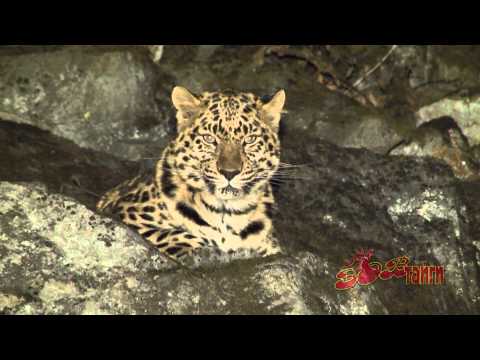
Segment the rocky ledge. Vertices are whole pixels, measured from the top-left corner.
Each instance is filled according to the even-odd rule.
[[[407,314],[463,314],[479,312],[478,266],[479,262],[479,183],[461,183],[446,165],[435,160],[380,156],[364,150],[349,150],[305,138],[302,151],[286,140],[286,159],[293,162],[301,159],[310,165],[299,170],[295,180],[282,184],[277,188],[278,206],[276,221],[278,233],[285,250],[285,255],[263,260],[212,261],[199,267],[185,268],[169,263],[132,232],[120,224],[94,213],[91,204],[77,195],[78,189],[69,193],[59,184],[50,188],[36,181],[27,183],[13,179],[0,183],[0,312],[8,314]],[[376,260],[385,261],[405,254],[414,263],[446,266],[446,284],[441,286],[412,286],[397,278],[342,292],[335,290],[336,275],[358,249],[374,249]],[[39,152],[31,160],[31,176],[35,180],[35,166]],[[13,138],[16,131],[28,134],[28,129],[15,127],[9,129]],[[81,162],[75,170],[80,173],[89,168]],[[58,142],[56,151],[72,144]],[[101,161],[89,152],[90,163]],[[1,149],[14,157],[11,147]],[[82,149],[78,148],[75,153],[82,159]],[[117,169],[127,166],[118,160]]]
[[[10,52],[0,56],[0,119],[0,299],[0,314],[480,314],[480,186],[475,165],[466,170],[438,154],[448,152],[450,159],[471,159],[475,163],[475,148],[462,151],[462,147],[477,146],[475,127],[468,118],[455,130],[463,144],[453,148],[451,129],[441,127],[433,132],[423,125],[425,119],[456,115],[439,106],[414,110],[407,116],[409,124],[419,124],[427,135],[407,141],[398,130],[398,113],[364,108],[341,95],[328,92],[309,80],[299,64],[269,61],[259,70],[243,59],[224,61],[233,50],[203,49],[190,63],[181,66],[168,46],[156,65],[149,60],[149,53],[130,49],[53,48]],[[205,263],[185,267],[169,262],[122,224],[96,214],[93,207],[100,193],[145,169],[149,169],[163,144],[172,136],[168,89],[177,84],[195,87],[223,87],[230,83],[241,89],[270,89],[289,86],[291,95],[283,131],[284,161],[298,166],[290,178],[276,184],[277,207],[274,222],[285,254],[267,259],[228,259],[205,255]],[[446,283],[435,286],[408,286],[404,279],[378,280],[373,284],[339,292],[335,287],[338,273],[359,249],[374,250],[373,261],[382,263],[406,255],[412,264],[444,266]],[[215,52],[218,76],[205,62]],[[393,152],[387,151],[404,140]],[[180,49],[178,57],[190,50]]]

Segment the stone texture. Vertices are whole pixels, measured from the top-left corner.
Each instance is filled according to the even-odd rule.
[[[80,146],[113,154],[128,159],[139,160],[143,153],[142,149],[149,146],[160,146],[168,131],[169,108],[155,99],[158,79],[154,64],[145,52],[125,49],[67,47],[40,53],[4,54],[0,56],[0,116],[5,119],[36,126],[73,141]]]
[[[471,99],[469,98],[447,98],[435,103],[422,108],[417,113],[417,125],[419,126],[430,121],[430,120],[446,116],[452,117],[457,123],[469,140],[471,145],[474,146],[480,145],[480,99],[477,97]]]
[[[9,314],[325,314],[463,314],[479,312],[478,265],[478,207],[474,199],[478,196],[478,185],[462,188],[446,165],[425,159],[383,157],[361,150],[347,150],[313,140],[305,135],[305,147],[299,152],[292,139],[286,138],[286,160],[297,163],[299,159],[310,161],[310,166],[299,171],[296,181],[289,181],[276,190],[280,206],[275,221],[285,254],[271,259],[231,260],[213,259],[187,269],[171,264],[124,226],[97,215],[76,200],[47,190],[44,185],[0,182],[0,298],[1,312]],[[442,264],[447,267],[447,285],[439,287],[410,287],[398,279],[340,293],[334,289],[336,273],[358,248],[374,248],[378,259],[384,261],[400,255],[409,255],[414,263]]]
[[[457,177],[461,179],[480,179],[480,164],[478,156],[470,145],[468,139],[464,134],[462,130],[454,119],[450,117],[440,117],[419,126],[417,130],[411,134],[410,139],[402,143],[390,152],[391,155],[400,155],[422,157],[430,157],[445,161],[452,169]]]
[[[259,68],[253,60],[256,47],[216,46],[210,47],[166,46],[158,64],[152,63],[147,50],[136,47],[56,47],[0,49],[0,119],[0,143],[0,313],[13,314],[479,314],[480,216],[480,180],[459,176],[457,167],[444,156],[431,159],[442,148],[454,157],[452,133],[426,124],[417,131],[415,113],[441,92],[419,92],[418,109],[403,98],[409,87],[423,84],[406,81],[392,97],[398,96],[398,103],[385,110],[367,109],[340,95],[320,88],[306,64],[296,59],[268,59]],[[275,183],[278,202],[275,218],[277,234],[286,253],[270,259],[236,259],[205,253],[205,261],[180,268],[163,258],[126,227],[93,211],[98,194],[150,167],[174,131],[169,93],[174,85],[188,86],[193,91],[230,88],[269,93],[282,86],[290,93],[282,134],[284,149],[283,161],[299,166]],[[412,287],[397,279],[343,292],[335,291],[336,274],[358,249],[375,249],[375,260],[384,262],[400,255],[409,256],[414,264],[444,265],[447,270],[447,284],[436,287]],[[443,49],[402,46],[391,60],[397,70],[416,66],[414,73],[436,80],[440,73],[449,79],[470,77],[464,88],[473,89],[475,66],[455,60],[458,56]],[[389,47],[337,47],[339,60],[345,52],[371,63]],[[438,112],[420,112],[428,123],[431,117],[450,115],[459,125],[469,140],[474,139],[465,119],[449,110]],[[387,86],[394,78],[385,64],[372,78]],[[478,148],[462,142],[459,154],[478,158]],[[395,156],[383,156],[403,139],[410,144],[399,148]]]
[[[174,114],[171,108],[170,95],[174,86],[182,85],[196,92],[229,88],[254,91],[260,95],[272,94],[280,87],[288,90],[288,107],[292,120],[289,127],[312,130],[320,139],[326,139],[338,145],[357,148],[366,148],[383,154],[402,138],[397,133],[396,120],[386,113],[364,108],[349,99],[321,88],[305,70],[305,64],[293,62],[288,67],[278,62],[269,62],[260,68],[255,66],[250,48],[220,48],[216,46],[202,46],[198,47],[172,46],[163,48],[161,61],[156,64],[150,60],[149,53],[138,47],[82,47],[69,46],[48,48],[43,52],[29,52],[25,49],[0,54],[0,112],[2,119],[35,126],[72,141],[79,146],[108,153],[126,159],[135,161],[156,157],[174,132]],[[158,46],[148,46],[154,57],[158,55]]]

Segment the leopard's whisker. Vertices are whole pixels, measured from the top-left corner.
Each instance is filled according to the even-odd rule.
[[[258,180],[267,180],[275,182],[282,182],[291,181],[302,180],[304,181],[311,180],[311,178],[302,178],[298,177],[294,178],[278,178],[272,177],[274,178],[264,177],[259,177],[255,179]]]
[[[282,168],[301,168],[310,167],[315,164],[311,163],[313,164],[293,164],[283,163],[279,163],[279,167]]]

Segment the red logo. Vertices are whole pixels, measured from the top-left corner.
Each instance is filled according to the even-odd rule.
[[[411,285],[442,285],[445,281],[445,269],[441,266],[412,266],[409,264],[410,260],[407,256],[401,256],[388,261],[384,264],[376,261],[372,261],[374,254],[374,250],[365,251],[361,250],[356,253],[351,260],[347,262],[342,270],[336,275],[337,281],[334,287],[338,290],[347,290],[355,288],[357,285],[366,286],[373,284],[378,280],[406,279],[406,284]]]

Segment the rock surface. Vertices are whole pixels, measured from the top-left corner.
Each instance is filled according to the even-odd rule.
[[[458,191],[459,184],[447,166],[434,161],[383,157],[365,151],[341,149],[329,144],[309,141],[302,151],[298,151],[292,140],[286,140],[288,161],[311,160],[311,166],[300,171],[303,180],[289,182],[278,188],[279,210],[276,216],[277,231],[287,254],[266,260],[240,260],[227,264],[213,262],[196,269],[186,270],[164,261],[156,251],[123,226],[96,214],[74,199],[47,190],[43,184],[0,182],[0,298],[1,312],[8,314],[327,314],[463,314],[479,312],[478,266],[479,236],[478,208],[479,183]],[[410,287],[398,279],[344,292],[334,290],[336,274],[359,247],[375,249],[377,258],[383,261],[402,255],[410,256],[413,262],[444,265],[447,269],[447,285],[439,287]]]
[[[169,129],[170,108],[167,96],[167,104],[157,101],[155,96],[158,86],[159,77],[154,64],[150,59],[147,53],[120,48],[98,47],[87,48],[74,46],[60,49],[55,48],[42,53],[4,54],[0,56],[0,115],[10,120],[39,127],[54,134],[71,140],[80,146],[117,155],[127,159],[139,160],[148,145],[162,146]]]
[[[480,99],[476,97],[472,99],[468,98],[464,99],[460,98],[448,98],[422,108],[417,112],[417,125],[420,126],[434,119],[446,116],[454,118],[457,123],[469,140],[471,145],[474,146],[480,145],[480,121],[478,120],[480,117]]]
[[[399,123],[399,112],[363,108],[351,100],[318,87],[298,61],[270,59],[260,69],[248,60],[253,50],[246,48],[233,58],[237,47],[207,48],[179,47],[173,51],[167,45],[158,66],[149,60],[149,54],[129,48],[80,49],[75,47],[49,47],[33,54],[31,49],[0,54],[0,95],[9,100],[0,104],[0,112],[7,113],[0,126],[0,313],[9,314],[480,314],[480,181],[455,175],[453,165],[431,158],[431,154],[397,152],[397,156],[382,156],[416,126],[414,110],[408,116],[408,125]],[[205,263],[187,268],[170,263],[126,227],[93,212],[96,195],[149,167],[174,131],[169,119],[168,91],[177,83],[196,91],[206,88],[236,88],[270,92],[279,87],[289,88],[289,104],[283,132],[284,162],[302,165],[276,187],[278,202],[275,218],[277,232],[285,253],[270,259],[232,260],[206,256]],[[406,254],[413,264],[445,265],[447,284],[440,286],[411,287],[402,280],[378,281],[372,285],[342,292],[335,290],[336,274],[358,249],[374,249],[376,260],[383,262]],[[428,132],[427,143],[447,146],[443,132]],[[137,126],[141,141],[128,143]],[[137,125],[144,116],[149,119],[141,129]],[[178,62],[189,53],[192,63]],[[151,162],[129,162],[147,157],[152,157]],[[403,54],[406,64],[414,58]],[[45,74],[50,74],[47,82],[40,82]]]
[[[142,52],[136,47],[70,47],[55,47],[44,52],[8,53],[0,56],[0,106],[0,116],[11,121],[35,126],[72,141],[80,146],[136,161],[157,156],[166,143],[166,139],[174,133],[173,113],[171,108],[170,95],[174,86],[182,85],[196,92],[229,88],[255,91],[260,95],[269,95],[279,88],[287,88],[289,93],[288,110],[295,114],[295,120],[289,125],[295,129],[307,129],[317,135],[319,139],[325,139],[342,146],[367,149],[384,153],[401,139],[396,130],[396,121],[389,115],[370,109],[366,109],[349,99],[321,88],[304,69],[304,64],[291,63],[288,68],[277,62],[268,63],[259,69],[255,66],[251,51],[226,48],[220,52],[217,47],[201,46],[196,51],[188,47],[166,47],[158,64],[154,64],[147,53]],[[194,59],[185,63],[184,58]]]
[[[468,180],[480,179],[480,164],[478,156],[470,145],[469,141],[458,124],[452,117],[444,116],[435,119],[420,125],[418,129],[412,133],[408,140],[401,143],[390,152],[391,155],[399,155],[436,158],[445,161],[452,169],[458,178]]]

